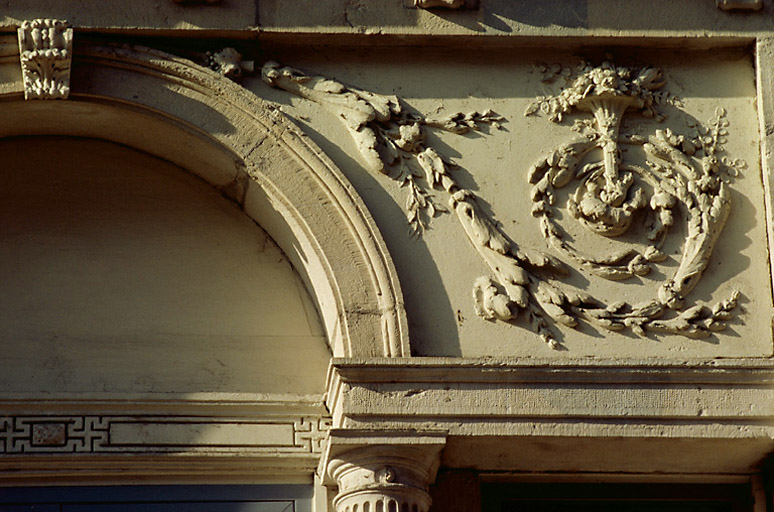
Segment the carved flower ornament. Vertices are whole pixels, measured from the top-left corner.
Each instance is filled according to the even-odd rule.
[[[410,228],[418,236],[431,218],[444,209],[433,202],[432,190],[442,190],[470,240],[492,273],[475,281],[473,291],[477,314],[487,319],[515,322],[522,309],[533,330],[552,348],[559,348],[554,323],[575,329],[581,320],[610,331],[627,329],[643,337],[648,330],[702,338],[725,328],[737,303],[738,291],[716,305],[684,307],[684,299],[696,285],[706,267],[731,206],[726,181],[744,168],[744,161],[720,158],[726,139],[728,122],[723,109],[717,109],[715,118],[691,136],[658,129],[649,137],[620,134],[621,119],[629,110],[660,121],[659,105],[678,102],[663,90],[664,82],[660,69],[617,67],[608,61],[596,67],[585,63],[576,70],[561,66],[543,67],[544,81],[551,82],[562,76],[569,83],[557,96],[540,97],[527,108],[526,116],[541,112],[556,123],[575,111],[592,113],[593,118],[576,121],[577,138],[552,150],[528,171],[533,216],[539,221],[541,232],[550,247],[595,275],[614,281],[649,274],[653,265],[667,258],[661,249],[678,210],[686,222],[686,236],[677,270],[660,286],[657,296],[636,305],[622,302],[608,304],[582,291],[564,289],[557,281],[568,273],[561,260],[550,255],[520,249],[496,221],[482,210],[475,192],[461,187],[450,172],[454,165],[426,143],[425,129],[434,128],[460,134],[480,130],[486,123],[497,128],[503,119],[492,111],[457,114],[433,120],[411,110],[399,99],[352,88],[324,77],[310,75],[269,61],[263,68],[263,78],[267,83],[335,109],[350,131],[370,168],[397,180],[408,189],[406,208]],[[613,238],[628,232],[638,211],[649,218],[648,242],[642,250],[631,249],[602,257],[585,254],[570,243],[555,216],[558,189],[568,189],[567,211],[586,229],[599,236]],[[642,147],[646,158],[644,166],[622,161],[620,147],[623,143]],[[594,151],[601,151],[602,160],[593,158]]]

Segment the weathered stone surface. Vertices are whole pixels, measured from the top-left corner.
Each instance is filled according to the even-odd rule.
[[[363,65],[337,66],[338,82],[275,64],[264,66],[264,81],[310,99],[283,110],[306,121],[323,147],[332,148],[326,137],[359,154],[360,162],[340,161],[347,175],[362,189],[394,254],[406,293],[409,319],[419,341],[412,346],[416,355],[539,356],[553,353],[556,358],[599,357],[701,358],[767,356],[773,352],[768,323],[750,320],[770,316],[770,282],[754,277],[767,274],[766,223],[756,214],[765,208],[757,164],[752,62],[730,49],[725,55],[700,51],[690,54],[691,66],[685,69],[670,53],[649,52],[649,66],[628,67],[610,62],[578,68],[578,59],[532,52],[528,61],[509,56],[507,69],[490,64],[487,73],[456,75],[453,87],[491,97],[497,91],[534,91],[534,97],[506,101],[438,100],[420,98],[422,88],[440,68],[413,64],[411,71],[397,72],[403,61],[364,70]],[[383,208],[384,192],[371,192],[374,179],[408,218],[408,224],[430,251],[423,255],[400,227],[403,217]],[[608,100],[604,88],[584,94],[585,85],[609,71],[626,93]],[[611,160],[596,154],[608,135],[598,119],[618,101],[621,109],[611,130]],[[678,157],[665,155],[671,139],[696,143]],[[619,192],[590,192],[607,173]],[[712,91],[733,91],[719,111]],[[566,122],[548,103],[566,101]],[[454,137],[446,132],[485,131],[481,137]],[[550,64],[533,67],[534,58],[557,63],[555,78]],[[453,66],[455,59],[438,52],[434,58]],[[398,88],[404,93],[399,97],[376,93]],[[610,212],[591,218],[597,203]],[[333,124],[337,114],[345,119],[341,131]],[[447,164],[451,153],[464,171]],[[360,119],[358,106],[374,110]],[[626,211],[617,226],[611,218]],[[425,286],[437,278],[443,286]],[[367,178],[361,166],[375,174]],[[589,105],[602,100],[597,111]],[[610,195],[609,206],[599,199]]]
[[[1,342],[6,356],[0,382],[2,393],[83,392],[98,390],[108,393],[317,393],[323,384],[328,354],[319,321],[301,282],[273,241],[220,195],[178,169],[149,156],[111,144],[58,138],[17,140],[3,143],[6,168],[18,170],[4,174],[2,190],[2,279],[6,292],[0,301]],[[303,364],[307,370],[303,379],[295,375],[295,364]],[[28,166],[39,171],[26,173],[19,169]]]
[[[2,165],[0,337],[5,347],[0,369],[0,484],[312,482],[316,466],[315,512],[366,505],[426,510],[434,494],[437,510],[478,510],[480,482],[494,477],[509,481],[754,482],[761,508],[761,462],[774,451],[772,377],[772,191],[772,5],[753,2],[597,0],[441,2],[335,0],[186,2],[141,0],[111,6],[43,1],[5,6],[0,21],[0,125]],[[42,80],[40,92],[70,94],[67,101],[22,101],[24,93],[37,94],[22,52],[36,50],[48,58],[73,53],[70,83]],[[35,19],[68,19],[74,45],[26,48],[12,35]],[[441,465],[438,489],[427,489]]]

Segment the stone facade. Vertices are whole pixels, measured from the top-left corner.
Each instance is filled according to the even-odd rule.
[[[475,511],[492,502],[490,484],[738,485],[750,490],[747,510],[773,510],[767,460],[774,449],[774,340],[772,333],[772,124],[774,120],[774,5],[766,1],[671,1],[563,0],[555,2],[474,1],[138,1],[110,7],[41,1],[0,11],[0,126],[3,292],[0,311],[0,486],[190,483],[314,483],[317,510]]]

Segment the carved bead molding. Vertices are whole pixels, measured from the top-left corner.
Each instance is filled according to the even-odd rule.
[[[460,201],[466,201],[462,196],[471,192],[460,188],[449,173],[449,168],[454,164],[440,155],[435,149],[425,144],[427,127],[458,134],[480,131],[485,124],[499,129],[503,118],[490,110],[483,112],[457,113],[441,118],[428,118],[412,110],[396,96],[381,95],[353,88],[321,76],[308,75],[297,69],[269,61],[262,68],[262,79],[270,85],[327,106],[341,117],[366,161],[369,170],[387,175],[396,180],[408,191],[406,206],[409,225],[413,234],[420,235],[431,218],[446,210],[434,202],[430,194],[433,187],[441,187],[451,194],[457,194]]]
[[[727,184],[746,164],[723,155],[728,132],[724,109],[719,108],[710,124],[694,126],[694,133],[678,134],[666,128],[647,137],[619,134],[622,117],[629,111],[659,121],[659,107],[664,104],[679,106],[678,100],[665,92],[661,70],[649,67],[639,68],[617,67],[608,62],[596,67],[583,62],[576,70],[558,65],[543,69],[545,83],[563,79],[568,83],[557,96],[537,98],[525,115],[541,112],[556,123],[571,113],[592,113],[592,119],[577,119],[574,128],[581,136],[554,149],[526,173],[531,186],[532,210],[549,247],[591,273],[609,280],[622,280],[649,273],[653,265],[667,258],[660,249],[679,209],[686,222],[686,236],[678,269],[662,283],[657,296],[636,305],[618,301],[607,303],[580,290],[565,290],[558,281],[568,273],[563,262],[554,256],[520,248],[494,219],[484,211],[474,191],[461,187],[451,173],[455,165],[426,143],[426,129],[433,128],[460,134],[480,130],[485,124],[498,128],[503,119],[491,111],[454,114],[442,119],[431,119],[410,110],[399,98],[356,89],[326,78],[269,62],[263,66],[263,81],[329,107],[343,119],[370,168],[399,181],[409,193],[406,205],[411,230],[419,235],[432,217],[446,210],[433,202],[432,190],[443,190],[473,246],[491,269],[491,275],[478,278],[472,287],[476,310],[485,319],[516,323],[521,310],[532,328],[551,348],[558,348],[557,325],[577,329],[581,320],[601,329],[615,331],[627,329],[637,336],[646,336],[648,331],[703,338],[724,329],[737,304],[738,292],[711,306],[696,304],[685,308],[685,299],[700,279],[731,209]],[[588,255],[568,242],[554,214],[557,189],[572,186],[567,210],[585,228],[598,236],[615,237],[626,233],[637,211],[649,216],[651,228],[643,248],[610,255]],[[619,149],[622,144],[640,147],[646,158],[646,167],[621,160]],[[592,161],[594,150],[601,150],[602,160]]]
[[[427,487],[434,481],[440,458],[440,452],[445,443],[445,434],[418,434],[414,432],[380,432],[375,434],[358,431],[333,431],[329,440],[328,458],[324,461],[327,478],[338,486],[338,492],[333,501],[336,512],[427,512],[432,504]],[[387,437],[394,433],[393,440]]]
[[[751,10],[756,11],[762,9],[763,5],[763,0],[716,0],[716,4],[719,9],[728,11],[739,10],[749,11]]]
[[[72,59],[72,48],[73,30],[67,26],[67,21],[48,19],[36,19],[23,22],[18,31],[18,38],[25,99],[66,99],[70,91],[70,75]]]

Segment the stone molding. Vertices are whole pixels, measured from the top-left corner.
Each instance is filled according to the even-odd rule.
[[[771,71],[774,64],[774,38],[759,38],[756,43],[755,52],[756,60],[755,65],[756,75],[757,107],[759,119],[762,176],[765,195],[765,218],[774,219],[774,78]],[[769,222],[767,228],[769,240],[774,240],[774,223]],[[769,257],[770,266],[774,269],[774,251],[769,250]]]
[[[490,26],[480,20],[476,22],[476,10],[469,10],[479,2],[467,0],[462,10],[432,10],[417,25],[406,11],[414,6],[414,0],[400,0],[370,4],[332,2],[321,3],[319,9],[298,12],[295,4],[242,1],[204,0],[141,0],[112,6],[108,9],[78,9],[78,25],[90,31],[103,30],[136,34],[144,30],[167,30],[203,36],[216,31],[236,37],[253,37],[260,29],[265,39],[282,39],[288,42],[298,42],[300,34],[307,41],[321,43],[321,37],[329,36],[329,41],[344,37],[361,45],[382,44],[414,46],[433,39],[442,41],[451,36],[461,39],[456,44],[462,48],[470,45],[468,38],[477,35],[476,46],[488,44],[502,47],[504,38],[511,44],[520,44],[528,37],[530,45],[553,37],[552,45],[562,45],[561,39],[591,37],[638,37],[641,44],[650,45],[663,36],[680,38],[687,33],[690,38],[705,32],[708,37],[685,41],[679,44],[712,44],[716,36],[724,37],[730,34],[743,38],[772,31],[765,15],[748,18],[732,15],[733,22],[719,24],[713,13],[721,13],[714,0],[670,4],[670,9],[653,12],[640,26],[654,31],[646,36],[630,23],[639,13],[648,12],[646,0],[621,4],[616,1],[594,2],[595,8],[590,15],[581,9],[577,23],[561,25],[561,20],[567,20],[565,6],[550,14],[542,14],[539,3],[522,3],[518,9],[507,4],[486,3],[487,11],[502,19],[502,26]],[[26,2],[13,2],[4,9],[0,22],[4,31],[16,30],[19,21],[30,16],[31,6]],[[38,10],[57,16],[75,10],[72,6],[57,4],[42,4]],[[530,19],[512,16],[513,12],[533,13],[546,23],[530,23]],[[343,13],[352,14],[354,27],[339,22]],[[451,24],[444,17],[450,14],[467,18],[463,22]],[[731,0],[740,4],[758,3],[762,0]],[[678,19],[692,20],[690,25],[674,23]],[[372,36],[376,33],[388,36],[384,39]],[[559,21],[559,25],[547,24],[552,19]],[[599,24],[596,19],[607,19],[608,23]],[[588,25],[583,24],[587,15],[591,18]],[[454,0],[441,0],[449,5]],[[577,39],[565,44],[578,44]],[[565,1],[567,6],[576,5]]]
[[[117,466],[129,476],[155,474],[162,477],[171,473],[189,479],[201,473],[226,479],[233,471],[246,473],[243,465],[249,463],[248,474],[272,478],[277,475],[310,475],[318,465],[331,422],[318,397],[275,400],[238,399],[212,396],[189,400],[142,397],[77,399],[67,398],[41,400],[28,397],[0,398],[0,484],[30,475],[42,475],[62,481],[74,475],[105,471],[107,477]],[[175,463],[181,458],[198,462],[187,465]]]
[[[440,460],[440,454],[445,442],[445,432],[390,431],[348,431],[332,431],[329,438],[325,457],[321,463],[321,471],[326,476],[328,485],[335,483],[338,487],[338,492],[333,501],[336,512],[354,512],[362,510],[387,510],[418,512],[428,512],[431,502],[427,486],[434,481]]]
[[[197,452],[242,454],[254,452],[319,454],[330,423],[329,419],[322,417],[231,417],[173,416],[46,415],[42,416],[0,416],[0,455],[30,453],[40,454],[75,453],[185,453]]]
[[[70,91],[70,75],[72,63],[72,52],[73,30],[69,28],[66,21],[51,19],[36,19],[23,22],[18,30],[18,41],[24,88],[24,96],[26,100],[35,99],[67,99]]]
[[[217,72],[172,55],[149,48],[81,42],[73,57],[73,86],[67,102],[23,102],[25,87],[18,73],[5,72],[6,82],[0,84],[4,115],[0,123],[0,136],[57,135],[100,138],[127,145],[171,161],[205,180],[263,227],[286,253],[316,301],[333,354],[351,356],[408,356],[408,335],[400,287],[388,251],[362,199],[326,155],[278,111]],[[308,480],[317,467],[329,422],[320,397],[275,396],[269,399],[222,397],[117,397],[95,394],[64,397],[0,396],[0,481],[5,485],[46,481],[124,481],[128,478],[225,481]],[[0,66],[18,67],[19,50],[14,37],[0,37]]]
[[[752,471],[765,455],[774,449],[774,365],[770,361],[752,360],[716,361],[683,366],[678,362],[638,361],[569,362],[532,360],[495,363],[487,360],[436,358],[414,358],[374,361],[333,359],[328,386],[327,405],[333,416],[333,429],[442,430],[449,433],[443,464],[450,467],[474,467],[485,470],[533,470],[569,470],[564,464],[571,460],[593,461],[600,450],[605,452],[605,470],[645,472],[659,469],[710,473]],[[633,458],[624,452],[628,449],[645,450],[640,458]],[[578,457],[569,459],[561,453],[569,449],[577,452]],[[626,445],[619,451],[608,448],[615,444]],[[710,450],[714,456],[705,458],[703,451]],[[502,451],[502,459],[491,454]],[[583,463],[573,463],[578,471]],[[670,451],[683,455],[670,457]],[[555,447],[545,453],[545,446]]]
[[[480,417],[493,417],[506,428],[516,418],[549,420],[559,423],[573,423],[577,420],[620,422],[657,421],[667,424],[687,420],[713,428],[716,422],[726,421],[756,424],[762,419],[774,419],[774,366],[770,362],[686,367],[675,364],[625,366],[562,364],[531,366],[524,364],[492,364],[482,360],[413,358],[409,360],[381,361],[333,360],[328,383],[328,407],[334,414],[333,427],[340,428],[353,425],[362,428],[364,423],[375,421],[385,425],[401,424],[406,428],[419,428],[417,421],[430,420],[439,423],[466,418],[473,423]],[[464,424],[454,424],[453,429],[469,431]]]
[[[0,84],[7,118],[0,125],[0,136],[47,134],[101,138],[134,147],[170,161],[201,177],[237,204],[272,236],[304,279],[318,309],[333,353],[338,356],[405,356],[410,353],[405,312],[399,282],[385,244],[361,198],[331,160],[285,116],[253,94],[214,71],[177,56],[143,47],[82,43],[74,54],[75,76],[83,76],[70,93],[70,101],[42,107],[17,104],[24,87],[20,80]],[[151,133],[180,138],[173,144],[162,142]],[[131,116],[135,130],[117,129]],[[2,57],[14,50],[0,42]],[[28,108],[36,109],[33,121]]]
[[[204,107],[200,113],[192,113],[185,95],[175,94],[162,103],[156,96],[147,107],[178,117],[203,113],[214,117],[210,121],[194,119],[194,126],[219,126],[227,119],[230,134],[224,136],[222,128],[203,134],[224,146],[239,158],[241,168],[228,184],[217,184],[274,238],[309,284],[335,354],[351,354],[400,356],[408,354],[408,339],[398,280],[384,244],[363,202],[335,165],[287,119],[244,88],[222,78],[220,74],[164,52],[136,47],[83,46],[75,60],[85,67],[104,67],[142,79],[151,72],[156,80],[173,83],[189,92],[203,92],[195,98]],[[126,95],[136,104],[137,92],[108,90],[73,90],[74,94],[97,94],[112,97]]]

